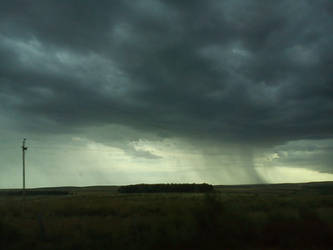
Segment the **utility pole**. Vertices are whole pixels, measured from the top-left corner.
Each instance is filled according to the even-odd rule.
[[[23,168],[23,196],[25,196],[25,151],[29,148],[25,146],[26,138],[23,139],[22,148],[22,152]]]

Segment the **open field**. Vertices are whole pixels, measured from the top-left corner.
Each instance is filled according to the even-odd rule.
[[[330,249],[333,244],[333,182],[324,183],[233,186],[215,186],[215,193],[179,193],[121,194],[117,192],[118,187],[112,186],[45,188],[32,191],[67,191],[69,195],[28,195],[24,204],[21,196],[8,195],[9,190],[0,190],[0,249],[287,249]]]

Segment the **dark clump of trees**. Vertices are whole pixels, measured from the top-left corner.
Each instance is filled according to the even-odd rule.
[[[196,193],[211,192],[215,191],[213,186],[209,184],[204,183],[202,184],[141,184],[122,186],[118,189],[119,192],[124,193],[176,193],[174,192],[183,193]]]

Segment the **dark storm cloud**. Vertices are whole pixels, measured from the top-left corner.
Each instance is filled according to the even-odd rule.
[[[62,133],[85,127],[112,124],[124,125],[162,136],[179,136],[187,138],[208,138],[258,144],[264,143],[271,145],[291,140],[332,137],[333,89],[332,67],[333,59],[333,28],[332,1],[157,1],[3,1],[0,12],[0,100],[2,113],[22,122],[22,127],[38,131]]]

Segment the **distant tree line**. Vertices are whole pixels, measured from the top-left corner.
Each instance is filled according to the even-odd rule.
[[[214,191],[214,187],[212,185],[204,183],[205,184],[141,184],[122,186],[118,189],[119,192],[124,193],[162,193],[160,192],[171,193],[177,192],[186,193],[206,192],[210,192]]]
[[[39,190],[34,191],[26,190],[25,194],[30,196],[33,195],[67,195],[71,193],[67,191],[53,190]],[[0,195],[9,195],[16,196],[23,195],[23,191],[21,190],[19,191],[0,191]]]

